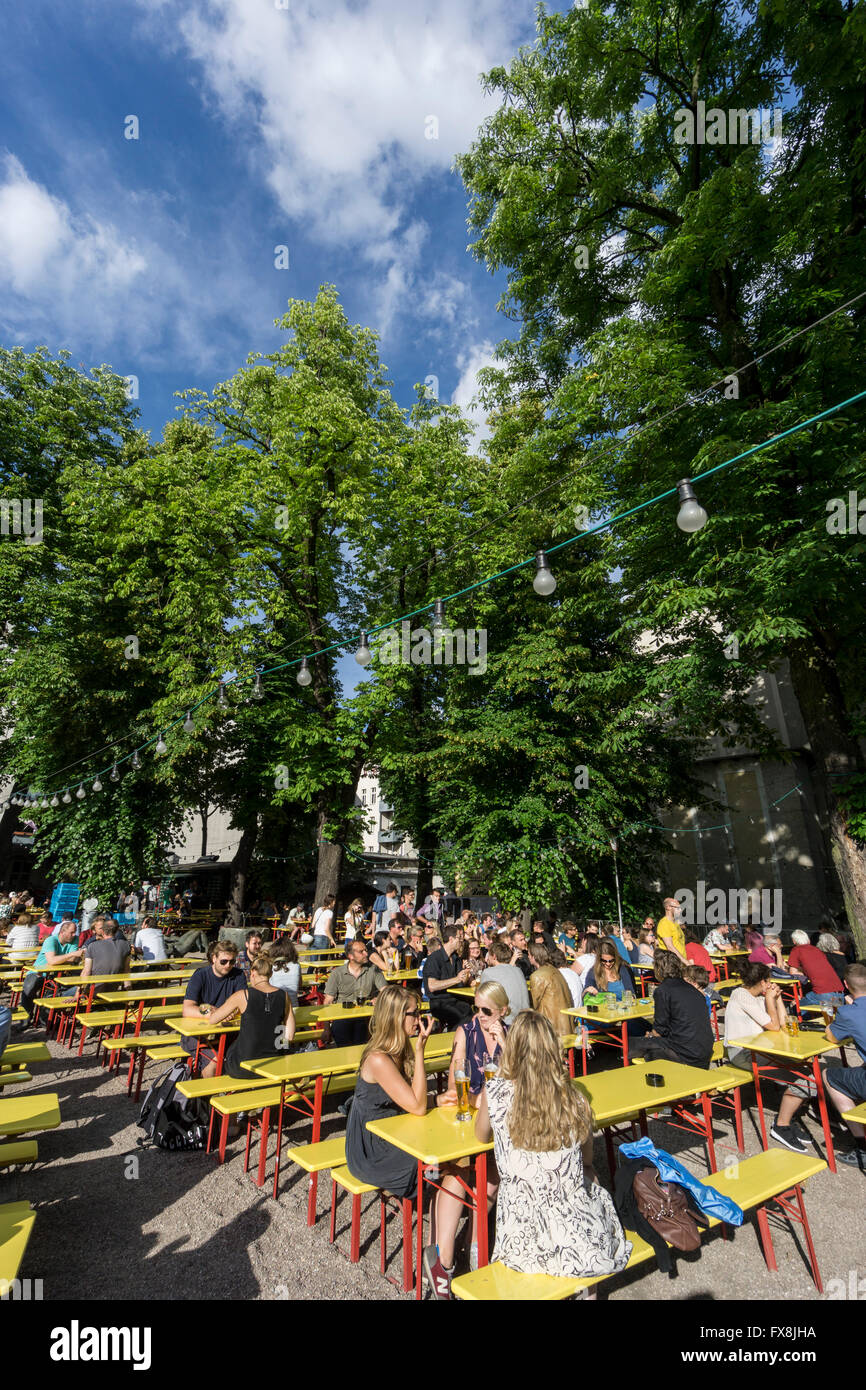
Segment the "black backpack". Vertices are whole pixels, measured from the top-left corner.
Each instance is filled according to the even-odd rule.
[[[207,1106],[201,1101],[188,1099],[177,1091],[177,1084],[192,1077],[190,1064],[179,1060],[152,1084],[142,1104],[138,1124],[144,1131],[144,1136],[137,1141],[141,1148],[149,1141],[154,1145],[167,1150],[192,1150],[205,1148],[207,1142],[208,1126]]]

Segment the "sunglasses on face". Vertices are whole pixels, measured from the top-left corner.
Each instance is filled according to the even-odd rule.
[[[404,1016],[406,1018],[414,1018],[419,1017],[419,1010],[411,1010],[406,1012]]]
[[[219,958],[217,963],[221,965],[228,965],[232,964],[232,958]]]
[[[482,1005],[483,1006],[475,1006],[476,1011],[482,1014],[486,1017],[491,1017],[495,1014],[493,1009]]]

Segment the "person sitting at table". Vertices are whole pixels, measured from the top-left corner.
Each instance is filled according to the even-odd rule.
[[[593,1165],[592,1114],[587,1102],[569,1079],[555,1031],[546,1018],[531,1010],[521,1013],[508,1033],[498,1074],[485,1085],[475,1122],[476,1137],[483,1143],[492,1140],[499,1179],[495,1243],[491,1258],[519,1272],[575,1277],[610,1274],[624,1270],[633,1248],[626,1239],[609,1193],[599,1184]]]
[[[730,927],[726,924],[719,924],[704,935],[702,941],[702,945],[707,952],[726,953],[733,949],[729,939]]]
[[[655,924],[650,928],[643,927],[638,934],[638,958],[636,963],[640,965],[653,965],[656,942]]]
[[[709,982],[716,983],[717,973],[710,956],[708,948],[702,943],[701,934],[694,927],[686,926],[685,931],[687,961],[691,964],[701,966],[706,970]]]
[[[446,1090],[437,1096],[437,1105],[457,1105],[455,1076],[458,1071],[464,1072],[469,1078],[470,1099],[476,1106],[485,1082],[484,1072],[485,1058],[498,1062],[507,1031],[506,1017],[508,1010],[508,997],[503,987],[493,980],[478,984],[475,993],[475,1005],[473,1016],[459,1025],[456,1031],[449,1070]]]
[[[788,979],[792,978],[792,972],[785,966],[782,954],[781,939],[777,936],[764,936],[760,945],[751,948],[748,958],[749,962],[768,965],[772,977]]]
[[[6,942],[10,949],[8,959],[10,964],[25,964],[29,959],[27,955],[17,955],[15,950],[27,952],[34,950],[39,946],[39,939],[37,927],[31,920],[29,914],[20,914],[6,936]]]
[[[533,941],[529,947],[529,958],[535,969],[527,984],[534,1009],[548,1019],[559,1037],[573,1032],[574,1025],[571,1019],[561,1011],[572,1008],[571,991],[560,973],[551,962],[551,954],[543,942]]]
[[[462,966],[459,957],[463,946],[464,936],[462,926],[448,925],[442,929],[442,946],[429,954],[424,965],[422,981],[424,993],[429,999],[431,1015],[446,1028],[455,1027],[470,1016],[472,1010],[467,999],[449,994],[449,989],[455,986],[465,986],[471,983],[471,973]]]
[[[557,935],[557,943],[558,949],[562,950],[570,961],[577,956],[578,942],[578,933],[575,921],[565,918]]]
[[[376,931],[367,952],[370,963],[384,973],[389,973],[394,967],[394,960],[393,949],[390,944],[390,936],[388,931]]]
[[[527,940],[526,935],[522,928],[518,926],[511,931],[508,937],[512,950],[511,963],[519,969],[527,982],[533,971],[533,967],[529,959],[527,951]]]
[[[855,963],[847,966],[844,975],[845,1003],[836,1010],[835,1017],[826,1027],[825,1034],[830,1041],[839,1042],[849,1037],[853,1040],[861,1061],[859,1068],[833,1064],[825,1068],[824,1075],[825,1088],[835,1107],[842,1113],[866,1102],[866,1049],[866,964]],[[848,1151],[835,1150],[837,1160],[847,1166],[855,1166],[866,1173],[866,1147],[864,1143],[864,1124],[845,1120],[854,1140],[854,1147]]]
[[[630,1046],[631,1055],[643,1057],[650,1061],[667,1060],[705,1069],[709,1067],[714,1043],[714,1037],[705,992],[709,975],[704,967],[693,965],[684,967],[669,951],[658,951],[657,980],[661,979],[653,995],[654,1017],[652,1028],[647,1035],[634,1041]]]
[[[801,1004],[811,1005],[820,1004],[841,1004],[843,1000],[843,983],[822,950],[810,944],[809,936],[805,931],[797,930],[792,933],[793,947],[788,960],[789,969],[803,977],[810,991],[802,997]]]
[[[387,983],[383,972],[378,966],[368,961],[366,944],[357,938],[351,942],[347,960],[332,969],[324,985],[324,1006],[368,1004],[385,989]],[[368,1018],[349,1020],[349,1015],[346,1022],[336,1021],[326,1026],[322,1038],[326,1041],[332,1040],[338,1046],[358,1045],[368,1038]]]
[[[218,940],[208,947],[208,964],[196,970],[188,982],[181,1015],[186,1018],[198,1018],[209,1015],[213,1009],[217,1009],[233,994],[244,987],[246,982],[243,972],[236,966],[237,947],[227,940]],[[200,1047],[199,1059],[203,1067],[202,1078],[214,1076],[216,1072],[217,1049],[209,1045]],[[201,1036],[181,1035],[181,1047],[193,1057],[202,1041]]]
[[[786,1015],[779,985],[770,975],[770,968],[765,963],[746,961],[739,966],[740,984],[730,995],[724,1017],[724,1043],[729,1062],[747,1071],[752,1071],[752,1051],[737,1047],[737,1041],[750,1039],[764,1030],[785,1031]],[[817,1095],[817,1088],[814,1082],[802,1079],[792,1083],[790,1073],[781,1067],[776,1070],[762,1073],[761,1080],[769,1080],[785,1086],[776,1122],[770,1129],[770,1136],[778,1143],[794,1152],[803,1154],[807,1152],[808,1131],[794,1119],[804,1101]]]
[[[21,1004],[27,1012],[27,1020],[15,1026],[15,1031],[22,1031],[31,1025],[36,993],[41,987],[45,979],[44,967],[51,967],[81,958],[84,950],[76,947],[76,927],[73,921],[64,921],[56,930],[54,934],[45,939],[33,964],[33,970],[26,974],[22,985]],[[76,992],[77,987],[68,987],[59,992],[69,997]]]
[[[164,935],[154,916],[145,916],[133,939],[133,952],[147,961],[156,962],[166,961],[167,956]]]
[[[823,953],[839,979],[843,980],[847,966],[849,962],[842,951],[840,943],[836,935],[826,931],[820,933],[816,943],[817,949]]]
[[[425,1067],[425,1046],[432,1030],[432,1019],[423,1019],[419,995],[396,984],[386,985],[377,997],[370,1026],[370,1039],[362,1054],[346,1131],[345,1155],[348,1169],[356,1179],[371,1184],[399,1198],[414,1198],[417,1190],[417,1161],[367,1129],[367,1123],[403,1113],[418,1116],[426,1115],[428,1082]]]
[[[260,929],[254,928],[246,932],[244,943],[244,947],[240,952],[237,959],[237,967],[243,970],[245,977],[249,980],[252,966],[263,945],[262,933]]]
[[[583,976],[575,961],[568,959],[564,951],[558,948],[551,955],[551,964],[558,970],[568,987],[571,994],[572,1006],[576,1008],[581,1006],[583,990]]]
[[[470,971],[471,977],[470,984],[478,981],[485,967],[484,955],[480,940],[471,938],[464,941],[464,945],[461,954],[461,960],[464,966]]]
[[[409,920],[402,912],[398,911],[391,918],[388,928],[386,948],[393,953],[393,961],[392,970],[397,971],[403,969],[403,955],[406,945],[406,939],[405,934],[408,930],[410,925]]]
[[[594,989],[601,993],[613,993],[618,1001],[622,999],[623,994],[626,990],[636,995],[635,978],[629,965],[623,961],[612,938],[606,937],[601,940],[595,965],[589,970],[585,977],[584,992]]]
[[[107,917],[102,922],[102,938],[89,941],[84,949],[84,959],[82,967],[82,977],[122,974],[128,973],[131,950],[129,942],[119,933],[118,924],[113,918]]]
[[[403,963],[404,969],[413,970],[419,970],[428,953],[425,942],[423,928],[416,925],[409,928],[406,948],[403,955]]]
[[[224,1073],[237,1079],[249,1079],[252,1074],[241,1065],[256,1058],[267,1057],[289,1049],[295,1034],[295,1018],[292,1003],[286,991],[274,985],[272,979],[274,963],[265,949],[259,951],[251,964],[249,979],[210,1014],[210,1020],[216,1027],[239,1010],[241,1017],[239,1034],[225,1053]],[[202,1076],[215,1074],[215,1065],[213,1072],[203,1071]]]
[[[486,966],[480,977],[481,982],[494,981],[500,984],[505,990],[509,1003],[506,1021],[510,1024],[521,1010],[530,1008],[528,988],[523,974],[516,965],[512,965],[512,951],[506,940],[497,937],[492,943],[487,953]]]
[[[270,980],[275,986],[285,990],[294,1008],[298,1006],[298,997],[302,983],[302,973],[296,946],[291,940],[281,939],[273,943],[268,949],[273,968]]]

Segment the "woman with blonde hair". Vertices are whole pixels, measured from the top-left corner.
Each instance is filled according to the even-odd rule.
[[[257,954],[251,965],[249,983],[229,996],[224,1003],[210,1013],[209,1021],[215,1025],[222,1023],[237,1011],[241,1014],[240,1032],[225,1055],[225,1073],[237,1079],[248,1079],[250,1074],[241,1064],[257,1057],[270,1056],[289,1048],[295,1034],[295,1018],[291,1000],[286,990],[271,984],[274,962],[264,947]],[[205,1068],[203,1076],[213,1074]]]
[[[367,1130],[367,1122],[404,1113],[419,1116],[427,1112],[427,1078],[423,1053],[432,1029],[432,1018],[421,1018],[421,1001],[416,993],[391,983],[377,995],[370,1027],[370,1040],[362,1055],[346,1132],[346,1163],[351,1173],[358,1179],[401,1197],[414,1197],[417,1186],[417,1161]]]
[[[505,1019],[509,1009],[508,996],[501,983],[490,979],[476,986],[473,1016],[457,1028],[449,1071],[447,1090],[437,1097],[437,1105],[457,1105],[455,1077],[457,1072],[464,1072],[469,1078],[470,1099],[477,1105],[483,1089],[485,1058],[498,1063],[505,1041],[507,1030]]]
[[[355,937],[363,934],[364,921],[363,904],[361,898],[355,898],[346,910],[343,921],[345,929],[344,945],[348,950],[348,945]]]
[[[484,1143],[492,1138],[500,1182],[493,1259],[521,1272],[580,1277],[617,1273],[627,1265],[632,1247],[625,1237],[609,1193],[599,1185],[593,1166],[591,1109],[565,1068],[557,1035],[548,1021],[532,1009],[518,1014],[508,1034],[498,1074],[486,1084],[475,1123],[476,1136]]]

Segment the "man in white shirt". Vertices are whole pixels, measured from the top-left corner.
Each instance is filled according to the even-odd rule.
[[[19,918],[15,925],[8,932],[6,940],[9,947],[29,951],[39,946],[39,932],[37,924],[31,924],[29,917],[25,915]],[[11,949],[8,958],[12,964],[19,964],[30,961],[31,957],[18,955]]]
[[[163,931],[153,923],[151,919],[145,918],[145,924],[136,932],[133,943],[133,948],[136,955],[141,955],[145,960],[158,962],[167,960],[167,956]]]
[[[723,953],[733,949],[728,938],[729,934],[729,927],[725,923],[710,930],[703,939],[702,946],[709,952]]]

